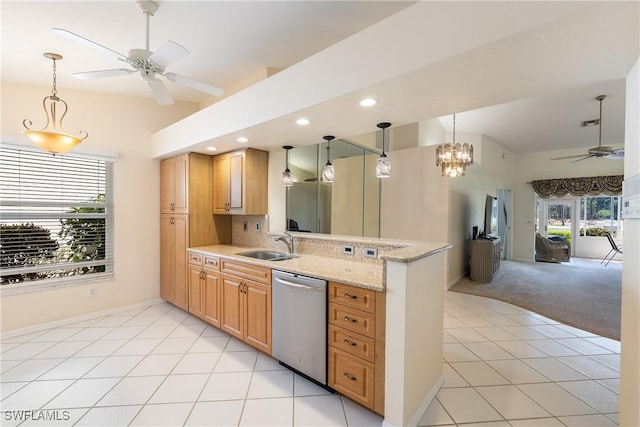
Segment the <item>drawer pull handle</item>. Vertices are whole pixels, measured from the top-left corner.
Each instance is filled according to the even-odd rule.
[[[355,295],[351,295],[347,293],[345,293],[344,296],[346,298],[357,299],[357,296]]]
[[[356,381],[357,379],[356,377],[352,376],[345,372],[343,373],[343,377],[349,379],[353,381]]]
[[[347,316],[345,316],[344,319],[345,321],[349,321],[349,320],[353,322],[353,323],[357,323],[358,320],[354,318],[350,318]]]
[[[357,343],[355,342],[351,342],[347,339],[343,340],[344,344],[350,344],[352,346],[357,347]]]

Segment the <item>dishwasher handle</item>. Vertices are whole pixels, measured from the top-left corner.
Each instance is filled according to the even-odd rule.
[[[286,280],[283,279],[279,277],[275,277],[274,280],[284,285],[293,287],[300,288],[307,290],[316,291],[322,291],[322,287],[317,287],[296,283]]]

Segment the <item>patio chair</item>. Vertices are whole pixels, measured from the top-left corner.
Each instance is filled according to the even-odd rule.
[[[569,243],[565,240],[557,241],[551,240],[537,233],[536,232],[535,245],[535,260],[539,262],[551,262],[553,263],[566,262],[570,261],[571,248]]]
[[[610,250],[601,262],[601,264],[606,261],[605,266],[606,267],[609,263],[615,256],[617,254],[623,254],[623,247],[616,244],[610,233],[606,232],[604,233],[608,240],[611,246]]]

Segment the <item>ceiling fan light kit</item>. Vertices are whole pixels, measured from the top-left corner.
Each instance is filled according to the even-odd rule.
[[[148,85],[157,103],[165,106],[173,104],[173,98],[158,76],[162,77],[169,81],[215,96],[221,96],[225,93],[222,89],[192,78],[169,72],[164,72],[166,68],[181,59],[189,55],[189,51],[178,43],[171,41],[167,41],[154,52],[149,50],[150,17],[158,11],[158,3],[147,0],[135,2],[137,6],[146,17],[146,42],[145,49],[132,48],[126,56],[72,32],[58,28],[53,28],[52,31],[57,34],[100,51],[130,65],[134,69],[113,69],[74,73],[73,76],[79,79],[88,80],[127,75],[139,72],[140,76]]]
[[[595,100],[599,101],[599,119],[584,121],[581,124],[582,127],[597,125],[598,127],[598,146],[596,147],[590,148],[586,154],[567,156],[550,159],[553,160],[577,159],[570,163],[574,163],[594,157],[599,158],[603,158],[615,160],[622,160],[624,157],[624,148],[615,149],[610,146],[602,146],[602,103],[606,96],[607,95],[600,95],[595,98]]]

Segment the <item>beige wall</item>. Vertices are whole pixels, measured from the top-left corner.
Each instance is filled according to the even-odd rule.
[[[621,338],[622,346],[621,369],[620,413],[620,426],[640,426],[640,420],[640,358],[640,263],[627,261],[623,263],[622,288],[622,317]],[[640,62],[638,60],[627,78],[625,121],[625,178],[637,175],[640,171]],[[625,224],[625,241],[624,248],[626,260],[635,260],[640,259],[640,219],[626,219]]]
[[[58,94],[70,105],[63,127],[72,134],[85,129],[90,135],[80,147],[99,152],[119,153],[115,166],[115,280],[0,297],[2,312],[2,332],[86,314],[159,298],[159,162],[151,158],[150,138],[152,133],[195,111],[196,106],[188,103],[180,103],[167,107],[163,107],[148,99],[107,95],[87,92],[65,90]],[[2,138],[21,138],[22,120],[28,117],[37,129],[45,125],[45,117],[41,106],[42,98],[50,93],[50,87],[19,85],[2,82]],[[97,297],[89,298],[89,287],[97,289]]]
[[[401,150],[388,153],[391,163],[391,177],[382,180],[381,201],[381,237],[399,239],[443,242],[447,242],[447,230],[443,224],[447,224],[448,204],[448,182],[434,165],[435,153],[435,146],[429,146]]]
[[[461,279],[468,269],[469,249],[473,226],[478,226],[479,231],[483,230],[485,201],[487,193],[495,197],[499,188],[506,189],[512,189],[515,173],[515,162],[513,154],[485,135],[473,134],[456,134],[456,142],[463,142],[472,143],[474,147],[474,164],[467,168],[467,173],[464,177],[449,178],[448,235],[448,241],[454,246],[448,253],[448,264],[447,285],[451,286]]]

